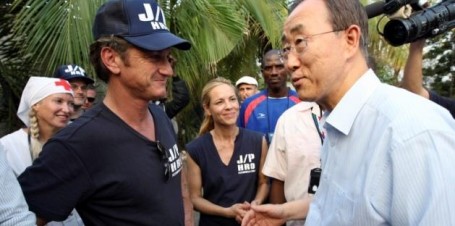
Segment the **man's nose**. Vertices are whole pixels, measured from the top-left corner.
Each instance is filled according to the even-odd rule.
[[[297,55],[292,51],[288,54],[288,55],[286,60],[284,61],[286,68],[289,72],[293,72],[297,70],[300,66],[300,61]]]
[[[165,62],[159,66],[159,72],[163,75],[167,77],[172,77],[174,73],[173,70],[172,66],[170,62],[167,61]]]

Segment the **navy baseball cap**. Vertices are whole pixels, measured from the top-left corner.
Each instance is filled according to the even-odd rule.
[[[60,65],[56,70],[54,73],[54,77],[56,78],[60,78],[65,80],[70,81],[74,79],[78,79],[83,80],[86,84],[90,84],[94,83],[94,80],[93,80],[86,75],[85,70],[81,67],[77,65],[73,64],[68,64],[70,65]]]
[[[96,41],[100,37],[113,35],[118,36],[123,38],[132,44],[143,49],[153,51],[157,51],[173,47],[183,50],[187,50],[191,48],[191,44],[186,40],[179,37],[171,33],[167,27],[164,13],[155,0],[110,0],[101,6],[96,13],[93,29],[93,34]]]

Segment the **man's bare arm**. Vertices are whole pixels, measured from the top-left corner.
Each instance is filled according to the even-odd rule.
[[[406,89],[412,92],[422,96],[428,99],[429,97],[429,93],[423,86],[423,76],[422,72],[423,60],[423,48],[425,44],[425,39],[421,39],[414,42],[410,44],[409,55],[404,69],[404,73],[403,78],[401,84],[402,88]]]

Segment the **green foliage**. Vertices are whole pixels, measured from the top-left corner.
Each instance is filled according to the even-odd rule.
[[[15,0],[13,5],[14,9],[21,9],[14,19],[13,34],[17,37],[22,37],[24,41],[22,48],[22,55],[33,55],[35,59],[33,67],[39,67],[42,74],[51,75],[59,64],[75,63],[87,69],[90,68],[88,52],[89,45],[93,40],[91,33],[92,22],[97,8],[104,1],[98,0],[93,0],[89,1],[81,0],[51,1]],[[25,4],[28,7],[21,7]]]
[[[424,57],[424,69],[423,71],[424,77],[427,82],[427,86],[441,95],[454,98],[455,96],[455,49],[455,33],[453,30],[451,31],[439,36],[429,40],[426,45],[430,47]]]
[[[189,40],[194,45],[190,51],[173,51],[177,59],[176,73],[188,82],[192,103],[177,118],[179,123],[182,143],[186,143],[194,137],[199,127],[202,113],[199,101],[201,89],[207,81],[217,76],[222,76],[234,81],[246,74],[259,77],[257,62],[265,51],[271,48],[279,48],[283,22],[287,14],[286,6],[291,1],[285,0],[158,0],[166,15],[168,26],[171,31]],[[67,0],[63,1],[35,0],[10,0],[14,2],[12,10],[7,4],[0,4],[0,88],[1,93],[0,104],[0,117],[8,123],[8,129],[16,129],[19,123],[15,114],[22,88],[30,75],[51,75],[58,65],[66,63],[75,63],[84,67],[95,80],[94,73],[88,59],[88,47],[93,41],[91,29],[96,10],[105,0]],[[378,17],[370,20],[369,52],[376,62],[376,71],[382,81],[396,85],[407,56],[407,45],[392,47],[380,36],[377,27],[381,30],[388,18]],[[449,36],[441,36],[442,40],[437,40],[425,58],[430,59],[437,59],[437,63],[429,61],[425,69],[425,76],[434,76],[432,88],[444,95],[452,96],[453,79],[448,82],[445,78],[449,75],[453,76],[454,48],[454,36],[452,31]],[[365,5],[374,1],[368,0],[361,0]]]
[[[30,55],[22,56],[18,53],[19,49],[15,46],[23,41],[20,37],[15,37],[10,33],[11,27],[10,21],[14,18],[10,11],[10,4],[5,4],[0,7],[0,32],[0,104],[0,131],[0,137],[21,126],[22,123],[17,118],[16,113],[23,88],[27,80],[30,75],[37,75],[36,70],[31,65],[31,61],[32,59]]]
[[[188,82],[192,100],[190,104],[177,118],[182,133],[180,135],[181,143],[186,143],[196,136],[203,114],[199,101],[202,88],[210,80],[218,76],[224,77],[234,81],[245,74],[255,75],[260,71],[256,64],[257,59],[262,56],[263,49],[280,46],[281,26],[285,17],[286,9],[284,2],[277,1],[249,0],[224,1],[214,0],[196,0],[194,1],[182,1],[172,7],[174,11],[169,11],[169,17],[172,21],[170,26],[172,31],[193,42],[193,47],[190,51],[182,52],[174,52],[179,62],[176,68],[176,73]]]
[[[384,38],[381,34],[384,26],[389,20],[384,14],[375,18],[369,19],[369,39],[368,50],[370,57],[374,59],[375,63],[374,69],[381,81],[393,85],[397,85],[399,75],[403,68],[407,58],[407,46],[405,45],[397,47],[391,46]],[[374,1],[362,1],[363,5],[371,4]]]
[[[393,69],[389,64],[389,62],[385,61],[383,60],[385,59],[378,59],[380,60],[376,60],[375,65],[376,63],[375,68],[374,70],[376,74],[381,81],[385,83],[392,84],[398,84],[397,76],[395,74]]]
[[[182,142],[186,142],[194,137],[199,127],[200,116],[199,97],[203,85],[209,80],[217,76],[223,76],[234,81],[244,74],[258,74],[256,62],[264,50],[268,48],[276,47],[280,44],[281,32],[281,26],[286,15],[286,8],[285,1],[267,0],[158,0],[166,15],[168,26],[172,32],[189,40],[194,45],[190,51],[177,51],[173,52],[179,62],[176,67],[176,73],[188,82],[191,93],[192,103],[178,117],[180,128],[185,131]],[[2,30],[8,24],[12,25],[11,35],[16,41],[13,45],[18,58],[23,59],[19,64],[22,68],[1,68],[0,81],[3,88],[8,83],[2,81],[12,81],[11,86],[22,87],[31,74],[52,75],[56,67],[61,64],[74,63],[81,65],[95,79],[93,70],[89,62],[88,48],[93,41],[91,30],[94,17],[97,9],[105,0],[67,0],[63,1],[35,0],[14,0],[13,12],[5,23],[0,24]],[[19,87],[15,92],[3,91],[2,95],[7,95],[13,99],[14,104],[6,104],[11,113],[20,98]],[[22,78],[13,81],[2,71],[8,71]],[[17,73],[29,70],[26,74],[20,75]],[[6,54],[6,58],[12,58],[11,54]],[[29,60],[29,66],[23,62]],[[12,90],[7,87],[2,90]]]

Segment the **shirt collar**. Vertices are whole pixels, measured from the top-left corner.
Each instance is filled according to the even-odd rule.
[[[324,114],[325,122],[332,126],[344,134],[348,135],[357,116],[363,107],[366,103],[368,99],[377,87],[381,82],[370,68],[367,72],[365,72],[345,94],[340,101],[332,111],[332,112]]]
[[[303,112],[307,111],[308,110],[313,110],[314,107],[318,105],[314,102],[310,102],[302,101],[300,102],[295,105],[296,111]]]

